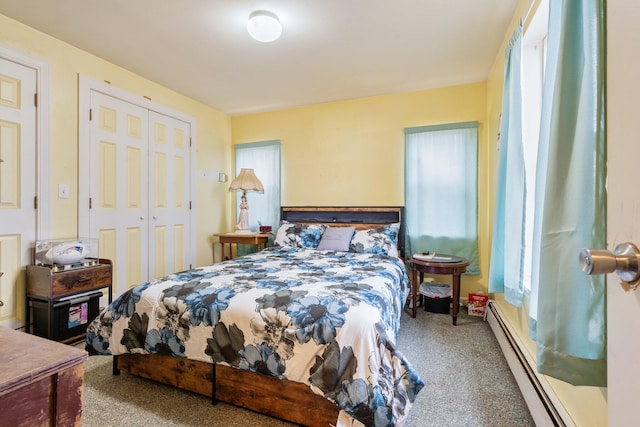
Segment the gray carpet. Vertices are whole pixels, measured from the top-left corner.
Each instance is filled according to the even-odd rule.
[[[420,308],[416,320],[404,313],[398,340],[399,346],[427,384],[418,395],[405,427],[438,426],[488,426],[503,427],[535,425],[518,388],[488,324],[480,318],[468,316],[463,312],[458,318],[458,326],[452,327],[451,316],[426,312]],[[83,425],[88,427],[99,426],[243,426],[291,426],[291,424],[222,403],[212,407],[208,398],[131,376],[125,372],[115,377],[111,375],[111,357],[91,356],[85,364],[85,399]]]

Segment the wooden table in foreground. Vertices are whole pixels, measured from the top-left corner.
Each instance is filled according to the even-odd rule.
[[[221,256],[223,262],[225,259],[225,244],[229,245],[229,259],[232,259],[232,244],[244,244],[257,245],[260,251],[261,246],[266,247],[268,240],[272,235],[271,233],[221,233],[213,235],[218,237],[222,247]]]
[[[470,263],[468,260],[450,255],[438,254],[437,258],[432,260],[424,260],[411,257],[409,261],[411,266],[412,274],[412,318],[416,317],[417,296],[420,284],[424,279],[424,273],[443,275],[452,274],[452,289],[453,293],[452,310],[452,318],[454,327],[457,323],[457,317],[459,308],[460,294],[460,277],[466,270]],[[438,261],[438,258],[450,258],[452,262]],[[418,280],[418,271],[420,274],[420,280]]]
[[[0,408],[2,408],[2,420],[0,424],[10,426],[80,426],[82,421],[84,363],[88,355],[86,351],[46,339],[0,326]]]

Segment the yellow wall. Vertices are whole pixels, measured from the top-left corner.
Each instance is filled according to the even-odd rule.
[[[77,208],[78,170],[78,75],[82,74],[96,79],[109,81],[114,86],[140,96],[147,96],[155,102],[169,107],[194,117],[197,121],[196,148],[196,169],[228,173],[230,169],[230,121],[228,116],[99,58],[6,17],[0,14],[0,42],[4,46],[50,64],[51,76],[51,169],[52,221],[51,226],[52,238],[65,238],[78,236]],[[226,229],[226,212],[227,190],[225,185],[216,181],[199,178],[196,183],[196,261],[198,265],[212,263],[212,250],[209,235]],[[57,188],[59,183],[70,184],[70,197],[66,199],[57,199]]]
[[[471,121],[479,121],[479,228],[481,275],[463,277],[462,294],[486,288],[486,277],[488,273],[489,222],[487,201],[492,190],[488,185],[488,154],[496,141],[487,139],[487,87],[484,82],[451,87],[323,104],[271,112],[232,117],[231,122],[233,144],[238,144],[277,139],[281,140],[282,160],[282,204],[289,206],[389,206],[404,205],[404,129],[408,127]]]

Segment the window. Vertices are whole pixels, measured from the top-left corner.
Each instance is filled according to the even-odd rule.
[[[470,260],[471,264],[467,270],[467,274],[479,274],[478,257],[477,228],[477,122],[469,122],[446,125],[411,128],[405,129],[405,213],[407,229],[407,254],[426,250],[461,256]]]
[[[242,168],[253,168],[256,176],[262,183],[264,187],[264,193],[247,193],[247,200],[249,207],[249,228],[253,231],[257,231],[259,224],[266,225],[271,225],[273,229],[277,230],[281,202],[280,195],[281,184],[280,179],[280,141],[267,141],[261,142],[235,145],[235,165],[236,177]],[[240,197],[237,197],[236,213],[239,212]]]
[[[549,8],[548,0],[543,0],[538,7],[523,35],[522,56],[522,131],[526,189],[525,208],[525,216],[523,274],[523,286],[525,292],[529,292],[531,288],[531,280],[534,214],[536,171],[544,79],[544,73],[548,30]]]

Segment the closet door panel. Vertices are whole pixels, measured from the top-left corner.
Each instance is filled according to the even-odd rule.
[[[189,268],[186,249],[190,247],[189,234],[185,231],[190,229],[189,171],[190,157],[190,124],[175,118],[151,111],[149,117],[150,145],[150,174],[152,178],[149,183],[150,223],[150,248],[152,252],[150,270],[154,278]]]
[[[99,236],[100,256],[112,260],[113,264],[115,292],[117,294],[148,279],[147,271],[148,261],[148,204],[147,200],[148,154],[148,110],[97,91],[91,91],[91,102],[90,191],[91,204],[90,215],[90,236]]]

